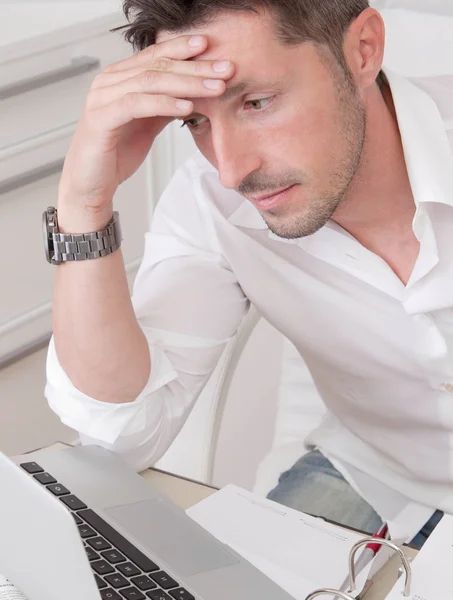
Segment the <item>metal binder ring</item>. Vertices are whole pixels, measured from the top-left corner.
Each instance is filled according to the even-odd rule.
[[[340,592],[337,590],[331,590],[330,588],[326,588],[321,590],[316,590],[304,599],[307,600],[313,600],[313,598],[317,598],[319,596],[324,596],[326,593],[330,596],[335,596],[344,600],[354,600],[356,599],[344,592]]]
[[[388,540],[371,537],[363,539],[355,544],[351,550],[349,560],[349,567],[350,571],[349,576],[349,583],[350,593],[355,594],[356,592],[355,555],[360,548],[370,543],[388,546],[389,547],[399,554],[406,573],[405,579],[404,596],[409,598],[412,578],[411,567],[407,558],[402,550],[396,545]]]
[[[306,600],[312,600],[317,597],[323,595],[332,595],[343,600],[356,600],[351,596],[343,592],[333,589],[325,588],[327,589],[320,589],[313,592],[308,596],[307,595]]]

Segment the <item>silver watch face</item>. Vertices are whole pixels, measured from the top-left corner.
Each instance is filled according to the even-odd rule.
[[[47,261],[51,264],[56,264],[53,259],[54,253],[52,232],[58,232],[57,217],[57,212],[54,207],[50,207],[43,213],[42,224],[43,238],[45,254]]]

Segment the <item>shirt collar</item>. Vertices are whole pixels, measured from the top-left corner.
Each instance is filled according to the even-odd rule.
[[[449,128],[453,129],[453,76],[430,78],[406,78],[384,68],[392,93],[400,130],[409,177],[417,206],[425,202],[439,202],[453,206],[453,157],[447,134]],[[229,223],[240,227],[264,230],[268,228],[258,210],[245,198],[238,208],[229,218]],[[271,234],[276,240],[286,241]],[[295,244],[301,240],[290,240]],[[452,102],[448,102],[448,96],[452,98]],[[442,107],[446,109],[441,112]]]
[[[391,88],[401,135],[407,168],[415,201],[417,206],[425,202],[439,202],[453,206],[453,156],[447,134],[450,123],[445,121],[440,108],[446,106],[448,97],[453,101],[453,76],[443,77],[445,86],[439,85],[440,78],[407,79],[388,70],[384,70]]]

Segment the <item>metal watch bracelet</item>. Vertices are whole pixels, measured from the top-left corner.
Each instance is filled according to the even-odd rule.
[[[68,261],[80,261],[104,257],[113,253],[121,246],[122,235],[119,217],[119,213],[115,210],[112,218],[104,230],[91,233],[79,234],[52,233],[54,255],[53,259],[56,264]]]

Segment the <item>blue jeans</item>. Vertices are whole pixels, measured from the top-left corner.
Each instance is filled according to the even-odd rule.
[[[360,497],[343,477],[323,455],[318,450],[314,450],[300,459],[292,468],[281,475],[277,487],[268,494],[268,498],[279,503],[311,515],[322,517],[348,527],[369,533],[374,534],[382,524],[380,517],[368,503]],[[441,519],[444,514],[437,510],[431,518],[410,543],[412,547],[420,549]]]

